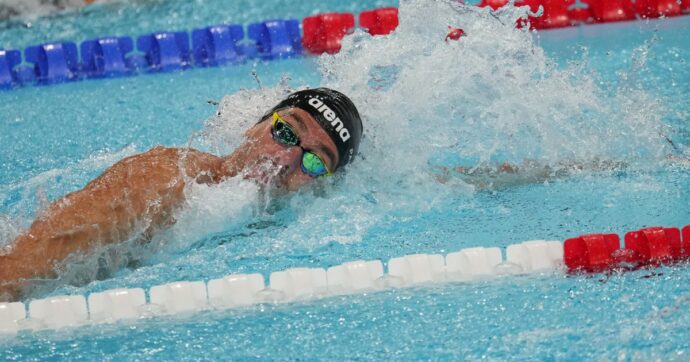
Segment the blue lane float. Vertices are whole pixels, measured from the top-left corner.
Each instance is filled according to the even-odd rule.
[[[80,48],[82,62],[81,65],[81,71],[86,77],[93,78],[121,76],[129,74],[132,70],[127,66],[125,55],[133,51],[133,42],[131,38],[127,37],[104,37],[99,39],[88,40],[81,43]]]
[[[244,37],[244,31],[242,25],[218,25],[200,29],[196,29],[192,31],[193,57],[195,66],[214,66],[226,64],[236,64],[245,59],[245,55],[238,44]]]
[[[0,89],[9,89],[18,84],[19,82],[15,73],[14,68],[21,63],[21,53],[17,50],[6,50],[0,49]]]
[[[293,19],[285,20],[276,19],[278,20],[271,20],[259,23],[253,23],[248,26],[248,35],[249,39],[255,42],[258,54],[262,59],[272,60],[277,59],[293,57],[301,55],[303,51],[300,30],[300,25],[298,21]]]
[[[181,70],[189,67],[191,63],[189,40],[189,35],[185,32],[160,32],[142,36],[137,39],[137,48],[144,53],[148,62],[149,70],[153,72],[165,72]]]
[[[54,42],[26,48],[24,53],[26,62],[33,64],[37,82],[43,84],[59,83],[76,79],[79,75],[79,65],[77,55],[77,47],[75,43],[69,42]]]
[[[25,48],[23,64],[20,51],[0,51],[0,90],[35,84],[51,84],[87,78],[101,78],[133,75],[143,72],[169,72],[183,70],[193,67],[203,67],[242,63],[248,59],[273,60],[301,56],[303,51],[300,21],[293,19],[276,19],[248,25],[246,35],[242,24],[223,24],[193,30],[190,34],[184,31],[172,32],[157,32],[133,38],[125,36],[119,37],[102,37],[84,41],[79,46],[71,42],[53,42]]]
[[[14,67],[13,74],[17,82],[17,84],[22,86],[33,85],[37,83],[37,78],[36,71],[34,66],[30,64],[21,64],[15,68]]]

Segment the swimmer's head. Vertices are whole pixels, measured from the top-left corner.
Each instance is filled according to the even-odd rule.
[[[362,134],[362,123],[358,111],[350,99],[341,93],[327,88],[320,88],[294,92],[274,107],[253,127],[247,131],[247,141],[235,153],[236,159],[244,170],[246,177],[257,181],[261,184],[273,184],[280,189],[295,190],[319,177],[332,174],[351,162],[357,153]]]
[[[351,162],[357,153],[362,135],[362,122],[357,109],[351,100],[340,92],[327,88],[317,88],[304,90],[293,93],[270,110],[267,116],[278,110],[294,107],[299,108],[307,112],[327,133],[336,146],[338,153],[338,162],[336,168],[340,168]]]

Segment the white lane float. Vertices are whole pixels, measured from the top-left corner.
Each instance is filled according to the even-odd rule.
[[[569,239],[562,243],[558,241],[533,240],[507,246],[504,259],[500,247],[474,247],[447,254],[416,254],[392,258],[387,263],[387,272],[380,260],[356,260],[327,268],[292,268],[271,273],[267,285],[262,274],[238,274],[208,281],[182,281],[150,287],[146,301],[146,291],[140,288],[108,290],[87,295],[59,296],[29,301],[28,305],[21,303],[0,303],[0,335],[11,335],[23,330],[55,329],[161,315],[198,313],[202,310],[236,308],[270,302],[283,303],[335,296],[450,282],[468,282],[512,274],[601,271],[622,267],[628,269],[673,263],[690,258],[690,225],[682,229],[672,228],[652,227],[626,233],[625,248],[621,248],[617,234],[591,234]]]

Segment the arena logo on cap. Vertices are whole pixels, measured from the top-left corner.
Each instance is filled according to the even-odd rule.
[[[334,111],[320,100],[317,98],[310,98],[308,103],[324,116],[330,123],[334,128],[339,135],[342,141],[345,142],[350,138],[350,134],[348,129],[344,125],[342,121],[336,115]]]

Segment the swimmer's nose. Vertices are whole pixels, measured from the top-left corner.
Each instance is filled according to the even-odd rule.
[[[301,161],[302,153],[302,149],[296,146],[284,148],[277,153],[275,158],[275,162],[280,166],[287,167],[290,171],[298,168]]]

